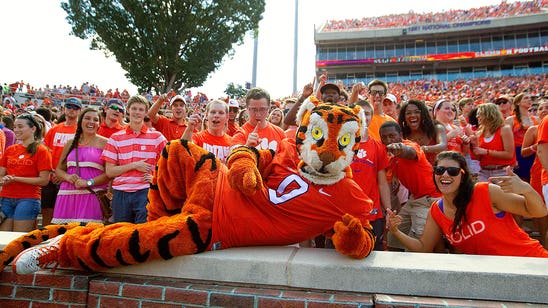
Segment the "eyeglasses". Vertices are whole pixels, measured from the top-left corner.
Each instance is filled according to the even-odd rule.
[[[120,112],[122,112],[123,114],[124,110],[121,106],[115,105],[110,105],[108,108],[115,111]]]
[[[529,108],[528,111],[531,112],[535,112],[539,109],[537,108],[531,107],[533,108]]]
[[[440,176],[443,175],[447,170],[448,175],[451,176],[456,176],[460,174],[458,173],[464,173],[464,171],[462,168],[456,167],[450,167],[438,166],[434,166],[433,169],[435,174]]]
[[[373,96],[380,95],[380,96],[384,96],[386,92],[382,90],[370,90],[370,94]]]
[[[253,108],[248,108],[249,112],[252,113],[259,113],[263,114],[267,112],[268,112],[269,108],[265,107],[257,108],[251,107]]]
[[[81,109],[80,107],[76,105],[69,104],[64,106],[66,107],[64,108],[72,110],[77,110]]]

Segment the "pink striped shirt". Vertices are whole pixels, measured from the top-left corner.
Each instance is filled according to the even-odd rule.
[[[144,124],[139,132],[134,132],[128,125],[126,129],[120,131],[112,134],[105,147],[102,154],[101,159],[108,163],[112,163],[119,166],[127,164],[145,159],[147,163],[155,166],[167,141],[165,137],[160,132],[149,130]],[[134,169],[121,174],[114,178],[112,186],[114,189],[126,192],[133,192],[147,188],[149,188],[149,183],[143,180],[144,173]]]

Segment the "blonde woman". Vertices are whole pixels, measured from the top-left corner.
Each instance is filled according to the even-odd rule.
[[[277,126],[282,127],[284,119],[284,115],[283,111],[279,108],[274,108],[270,113],[267,119],[269,122]]]
[[[505,176],[506,172],[505,170],[507,166],[514,166],[516,160],[513,133],[511,127],[505,124],[501,113],[495,104],[489,103],[478,106],[477,116],[479,128],[476,134],[475,143],[473,149],[474,154],[477,156],[480,163],[480,170],[478,178],[479,181],[488,181],[488,177]]]

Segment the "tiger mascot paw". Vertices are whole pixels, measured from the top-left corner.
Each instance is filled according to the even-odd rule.
[[[335,247],[340,253],[356,258],[363,258],[369,255],[374,247],[376,238],[368,221],[364,227],[360,220],[349,214],[347,214],[342,217],[342,221],[336,222],[334,226],[334,233],[332,236],[333,243]]]

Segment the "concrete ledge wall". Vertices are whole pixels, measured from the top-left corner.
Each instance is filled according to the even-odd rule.
[[[103,301],[122,303],[127,296],[147,299],[152,291],[155,303],[166,303],[166,292],[188,292],[206,300],[193,304],[199,306],[232,306],[231,300],[241,300],[240,296],[249,297],[235,307],[262,306],[257,303],[272,301],[281,303],[288,300],[296,307],[313,307],[311,303],[320,298],[319,303],[352,307],[419,306],[437,307],[448,306],[500,306],[507,302],[548,304],[548,259],[483,256],[382,252],[374,252],[365,260],[355,260],[341,255],[334,250],[288,247],[251,247],[230,249],[174,258],[167,261],[159,260],[138,265],[117,268],[100,273],[92,274],[71,270],[59,270],[55,273],[44,271],[28,276],[16,276],[8,269],[0,274],[0,306],[7,307],[4,303],[18,304],[23,299],[28,299],[27,293],[36,295],[41,302],[50,300],[54,303],[59,302],[59,298],[71,298],[84,306],[103,306]],[[0,247],[7,242],[20,234],[0,232]],[[226,296],[230,297],[225,304],[215,301]],[[290,301],[286,294],[294,294]],[[432,303],[432,296],[438,304]],[[175,286],[179,291],[170,290]],[[496,302],[482,303],[487,300]]]

